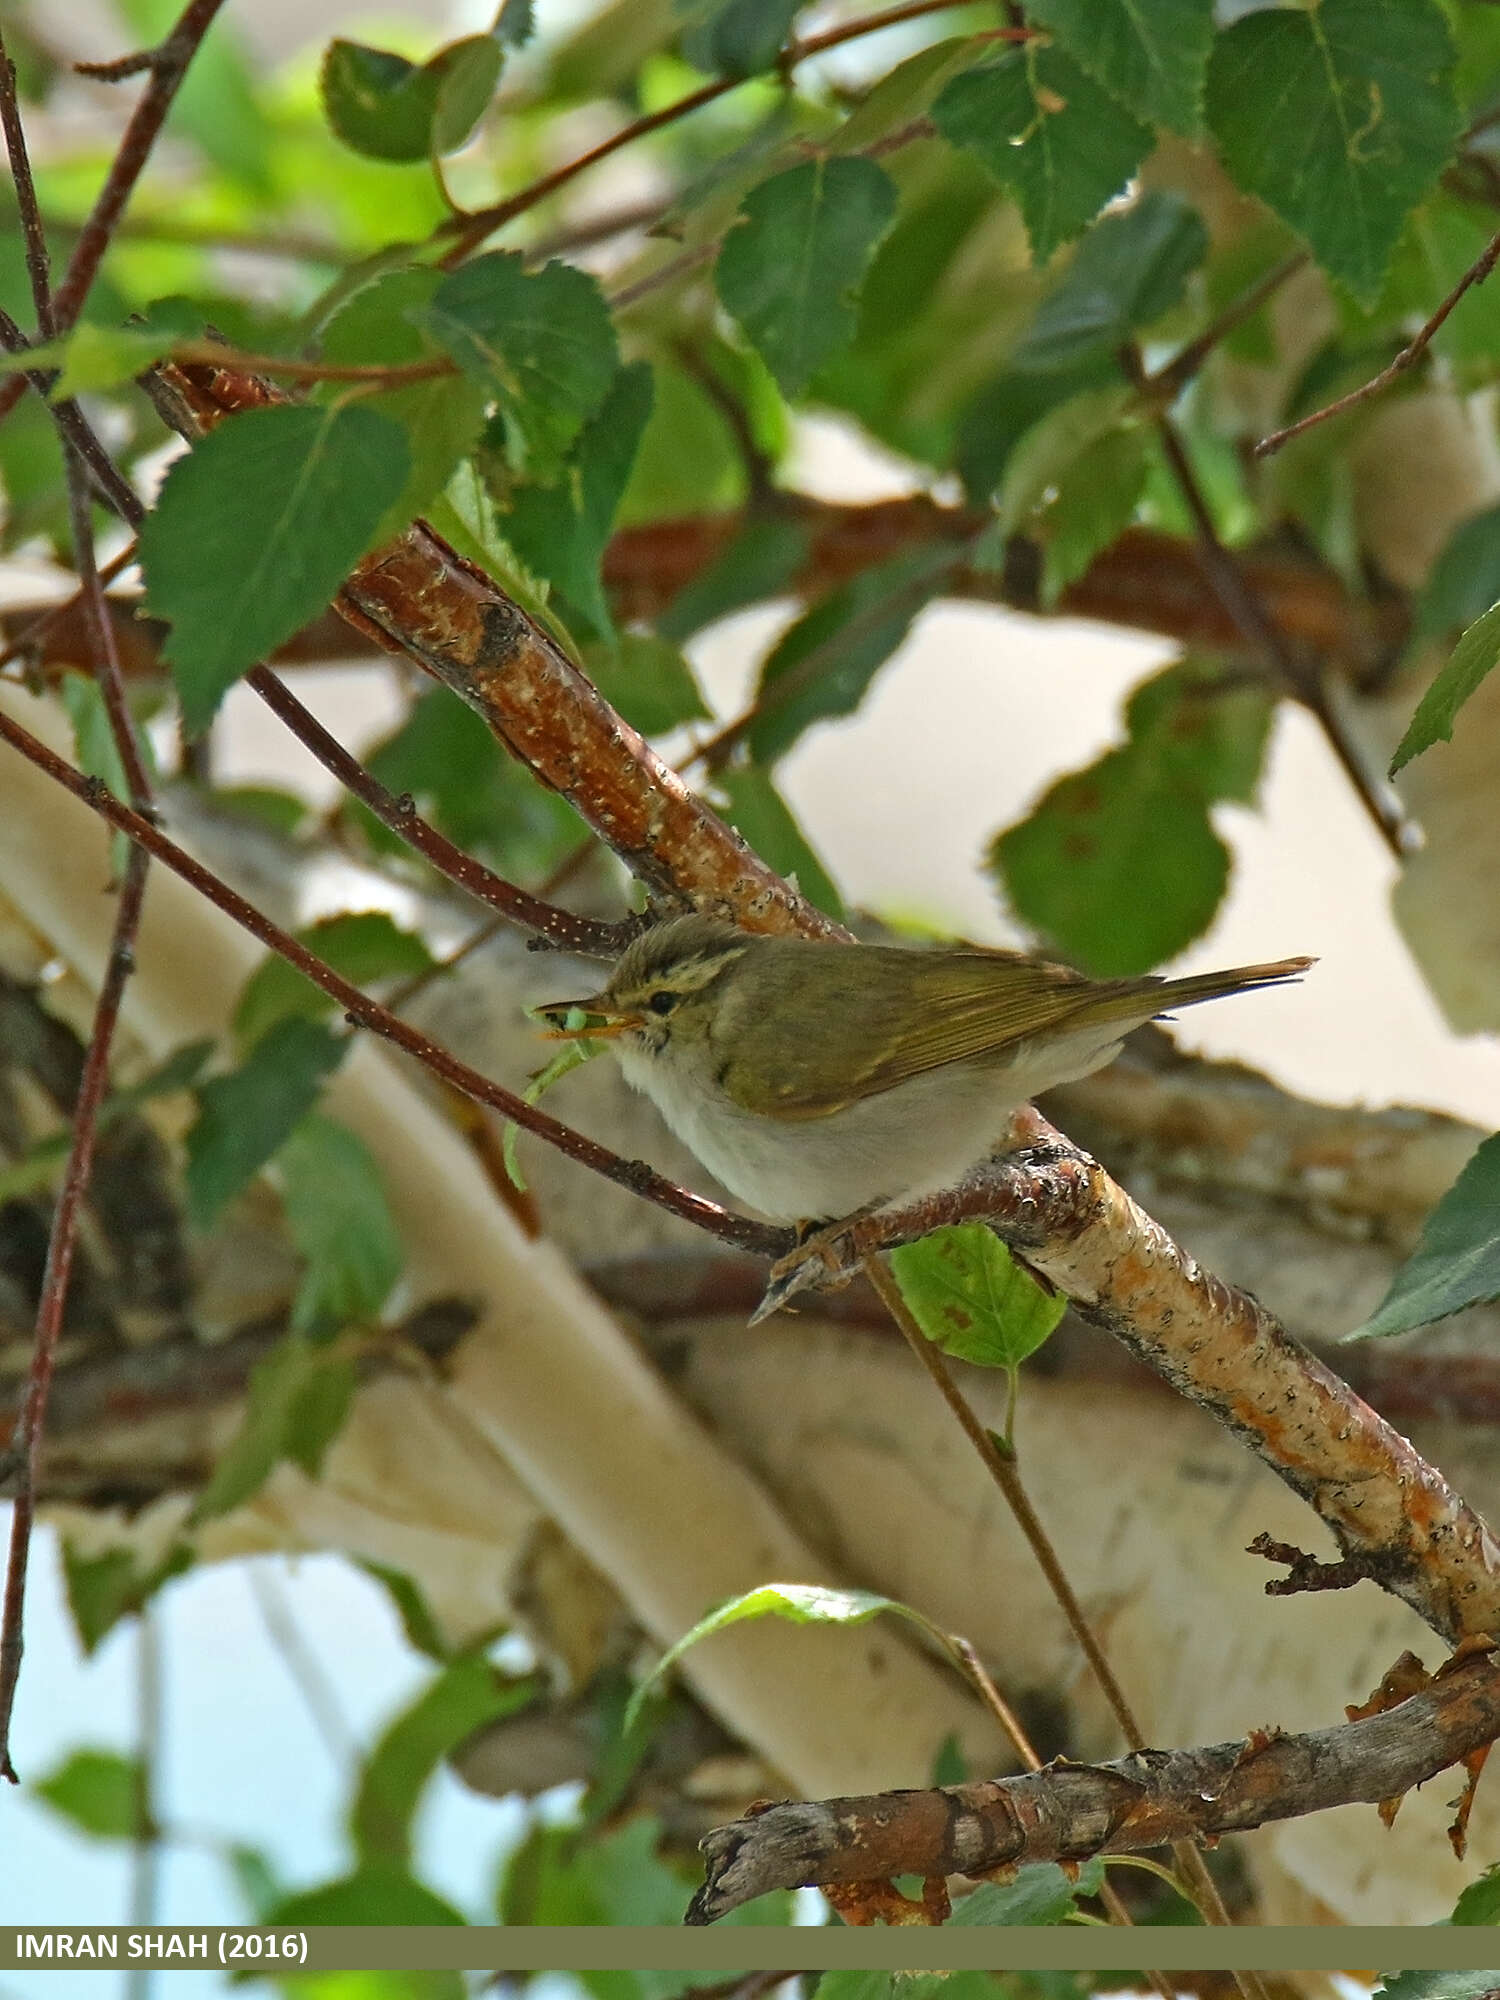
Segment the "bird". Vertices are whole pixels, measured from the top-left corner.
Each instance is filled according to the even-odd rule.
[[[738,1201],[770,1222],[811,1225],[910,1200],[953,1184],[997,1147],[1015,1110],[1046,1089],[1088,1075],[1115,1058],[1127,1033],[1171,1009],[1296,980],[1316,961],[1302,957],[1178,978],[1154,976],[1093,980],[1066,966],[1015,952],[961,945],[915,948],[753,934],[712,916],[691,913],[657,922],[628,945],[598,993],[533,1009],[555,1039],[608,1043],[630,1085],[650,1098],[673,1133]]]

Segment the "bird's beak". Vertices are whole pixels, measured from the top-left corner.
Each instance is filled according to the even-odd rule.
[[[600,994],[586,999],[541,1004],[529,1010],[534,1017],[546,1023],[544,1038],[569,1041],[602,1040],[616,1037],[641,1023],[639,1013],[622,1013]]]

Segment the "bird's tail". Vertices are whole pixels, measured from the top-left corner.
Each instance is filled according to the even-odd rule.
[[[1318,961],[1312,957],[1296,957],[1274,962],[1173,979],[1152,978],[1120,981],[1114,996],[1100,996],[1088,1011],[1093,1018],[1152,1018],[1178,1008],[1237,993],[1296,981]]]

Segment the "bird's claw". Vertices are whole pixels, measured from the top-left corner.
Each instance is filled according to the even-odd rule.
[[[860,1217],[846,1218],[802,1234],[794,1248],[772,1264],[763,1297],[748,1322],[751,1327],[762,1322],[805,1290],[836,1289],[847,1283],[858,1268],[863,1253],[859,1240]]]

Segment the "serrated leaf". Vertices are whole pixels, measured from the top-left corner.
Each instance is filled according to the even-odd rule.
[[[877,80],[830,139],[829,150],[835,154],[860,151],[927,114],[938,94],[951,77],[983,60],[986,46],[972,36],[958,35],[916,51]]]
[[[601,644],[585,648],[584,665],[591,681],[613,708],[646,737],[661,736],[690,721],[710,719],[711,714],[689,663],[678,648],[656,634],[624,632],[614,645]]]
[[[1204,82],[1214,31],[1214,0],[1029,0],[1028,20],[1048,30],[1094,79],[1144,122],[1161,124],[1192,137],[1201,125]]]
[[[1483,1141],[1455,1181],[1428,1216],[1416,1251],[1397,1273],[1387,1295],[1369,1319],[1346,1338],[1358,1339],[1395,1334],[1431,1324],[1466,1308],[1500,1298],[1500,1134]]]
[[[576,664],[579,651],[569,630],[550,603],[550,583],[533,573],[502,533],[498,509],[477,456],[460,463],[444,491],[425,510],[427,520],[462,555],[490,576],[542,631],[548,634]]]
[[[390,1211],[379,1169],[364,1142],[352,1131],[334,1121],[315,1115],[305,1116],[275,1156],[292,1240],[308,1265],[293,1306],[291,1326],[303,1333],[375,1321],[404,1265],[404,1250]]]
[[[159,1563],[144,1571],[138,1565],[134,1549],[120,1546],[95,1555],[85,1554],[64,1538],[62,1551],[65,1585],[74,1626],[86,1656],[91,1654],[122,1617],[137,1612],[167,1581],[192,1566],[192,1552],[178,1542]]]
[[[410,450],[410,468],[403,488],[378,525],[373,541],[393,540],[445,486],[458,463],[472,452],[485,425],[484,394],[478,383],[463,375],[447,375],[409,383],[361,399],[363,405],[400,423]],[[428,359],[440,351],[412,322],[411,314],[425,312],[442,280],[441,273],[425,268],[386,272],[355,293],[324,325],[320,338],[321,357],[326,363],[394,366]],[[323,384],[319,397],[330,402],[348,391],[344,383]]]
[[[865,571],[815,604],[779,640],[762,668],[756,691],[757,717],[746,738],[753,760],[767,766],[786,752],[813,722],[853,712],[862,700],[878,670],[904,642],[918,613],[933,597],[956,557],[952,550],[911,552]]]
[[[1177,304],[1190,274],[1202,263],[1208,248],[1208,232],[1196,211],[1177,196],[1149,190],[1129,208],[1103,217],[1085,236],[1058,285],[1043,302],[1011,357],[1013,366],[1032,370],[1071,369],[1114,353],[1138,329],[1147,327]]]
[[[770,774],[757,765],[742,765],[717,773],[714,779],[714,806],[765,862],[782,875],[794,880],[803,895],[814,905],[839,921],[845,915],[840,895],[786,803],[776,789]]]
[[[785,395],[799,395],[821,364],[851,338],[856,324],[855,296],[875,248],[896,215],[897,191],[889,176],[872,160],[842,157],[810,160],[762,182],[747,195],[716,262],[715,283],[719,298],[762,355]]]
[[[646,1679],[638,1684],[627,1707],[624,1728],[630,1729],[647,1695],[688,1651],[704,1640],[742,1621],[773,1617],[796,1624],[845,1626],[863,1624],[885,1611],[903,1617],[939,1639],[946,1637],[922,1614],[899,1601],[868,1591],[809,1584],[772,1582],[726,1600],[705,1615],[665,1653]]]
[[[1219,35],[1209,62],[1207,116],[1226,166],[1240,186],[1259,197],[1308,242],[1319,262],[1367,307],[1374,303],[1407,215],[1434,184],[1453,153],[1464,123],[1452,84],[1456,52],[1438,0],[1321,0],[1315,8],[1256,10]]]
[[[1080,1897],[1097,1896],[1106,1877],[1102,1859],[1092,1857],[1072,1876],[1052,1862],[1023,1866],[1011,1883],[987,1883],[956,1902],[949,1923],[962,1927],[980,1925],[1043,1926],[1063,1924],[1074,1911]]]
[[[648,363],[635,361],[620,370],[598,414],[583,427],[561,480],[550,486],[526,485],[515,490],[501,519],[507,539],[531,569],[548,580],[565,601],[605,637],[612,635],[612,621],[600,578],[600,563],[652,408],[653,374]]]
[[[370,1861],[338,1880],[293,1893],[279,1902],[262,1920],[267,1927],[299,1929],[316,1925],[462,1925],[467,1921],[458,1910],[395,1863]]]
[[[250,410],[222,423],[173,464],[140,533],[139,548],[149,610],[172,625],[165,647],[188,730],[198,734],[211,722],[224,692],[243,672],[322,611],[375,536],[381,520],[400,494],[410,471],[410,453],[401,426],[374,411],[348,404],[335,408],[289,405]]]
[[[145,1773],[138,1762],[105,1750],[81,1749],[73,1751],[59,1768],[35,1784],[35,1793],[86,1835],[104,1839],[130,1840],[140,1832]]]
[[[323,1084],[341,1060],[349,1043],[325,1028],[296,1016],[281,1020],[260,1039],[236,1069],[199,1087],[199,1115],[186,1137],[185,1184],[190,1218],[197,1229],[208,1229],[223,1208],[275,1154],[316,1101]]]
[[[225,1514],[254,1496],[277,1463],[285,1459],[299,1464],[309,1477],[317,1477],[325,1451],[345,1419],[354,1386],[353,1364],[348,1357],[333,1354],[295,1333],[284,1338],[251,1370],[244,1413],[239,1426],[194,1505],[189,1519],[194,1526]]]
[[[1456,1927],[1500,1925],[1500,1863],[1490,1865],[1476,1881],[1469,1884],[1460,1894],[1448,1922]]]
[[[362,987],[390,977],[411,977],[430,969],[435,962],[424,941],[416,934],[400,929],[385,911],[339,912],[297,932],[297,940],[350,980]],[[275,1023],[292,1016],[318,1021],[333,1015],[338,1004],[282,957],[269,953],[244,984],[234,1015],[233,1028],[241,1047],[252,1047]]]
[[[479,1729],[523,1707],[536,1697],[539,1685],[533,1680],[507,1681],[480,1655],[468,1652],[451,1661],[386,1728],[364,1764],[350,1813],[349,1832],[360,1863],[406,1866],[411,1861],[412,1823],[423,1791],[441,1762]]]
[[[805,0],[709,0],[709,5],[695,10],[706,17],[684,30],[682,45],[685,59],[695,67],[712,74],[746,77],[770,68],[785,43],[794,17]]]
[[[1027,818],[997,835],[988,860],[1018,915],[1054,948],[1090,973],[1102,977],[1141,974],[1177,954],[1206,929],[1223,895],[1230,859],[1211,823],[1207,809],[1216,798],[1246,801],[1252,796],[1269,725],[1270,699],[1258,689],[1217,690],[1190,665],[1169,670],[1138,691],[1127,711],[1128,743],[1052,785]]]
[[[9,374],[24,370],[55,369],[60,371],[49,393],[49,400],[57,403],[80,394],[111,389],[133,379],[169,351],[179,336],[175,332],[131,327],[107,327],[89,319],[56,339],[37,343],[21,353],[0,355],[0,373]]]
[[[1458,711],[1484,681],[1500,657],[1500,603],[1496,604],[1470,625],[1420,701],[1391,761],[1391,775],[1437,742],[1451,740]]]
[[[1045,262],[1059,246],[1075,238],[1134,175],[1152,142],[1152,132],[1097,85],[1061,47],[1034,40],[952,78],[932,105],[932,118],[940,134],[952,144],[972,152],[995,179],[1017,196],[1037,264]]]
[[[775,512],[748,518],[723,553],[684,587],[657,621],[658,632],[679,643],[737,609],[784,592],[806,564],[811,544],[807,525],[785,514]]]
[[[463,265],[443,279],[421,321],[462,369],[498,399],[505,414],[513,461],[540,478],[555,472],[583,424],[600,409],[617,372],[618,353],[612,320],[596,280],[577,268],[553,261],[532,273],[519,252],[491,252]]]
[[[494,94],[504,56],[498,41],[488,34],[449,43],[420,66],[397,53],[337,38],[328,45],[319,74],[320,91],[328,122],[345,145],[368,158],[408,164],[456,150],[465,142]]]
[[[422,811],[459,845],[477,851],[511,877],[535,878],[545,875],[584,838],[585,829],[573,810],[505,752],[481,719],[447,689],[433,688],[418,699],[404,724],[365,758],[368,768],[389,790],[413,795]]]
[[[1066,1299],[1046,1292],[1012,1257],[1006,1246],[982,1223],[941,1229],[891,1252],[890,1262],[907,1304],[927,1338],[949,1355],[978,1365],[1015,1369],[1045,1342],[1065,1314]]]

